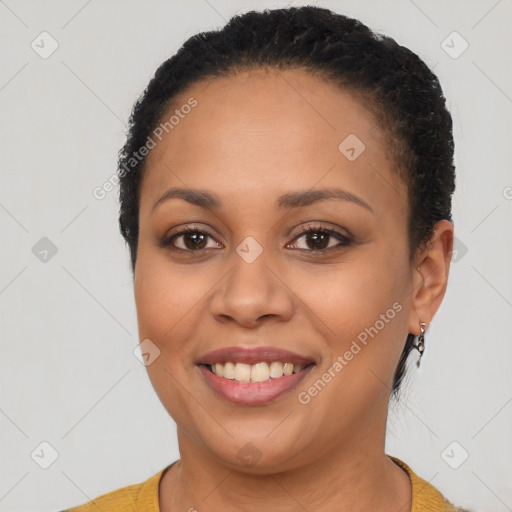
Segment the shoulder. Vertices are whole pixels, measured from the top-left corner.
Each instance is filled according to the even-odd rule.
[[[66,509],[59,512],[98,512],[98,510],[112,512],[159,512],[158,489],[161,478],[163,474],[170,465],[152,476],[144,482],[130,485],[99,496],[81,505]]]
[[[456,506],[445,498],[444,497],[445,512],[477,512],[472,509],[461,508],[461,507]]]
[[[412,512],[475,512],[470,510],[462,508],[456,506],[447,499],[432,485],[414,473],[414,472],[406,463],[395,457],[389,456],[393,461],[407,472],[411,481],[412,491]]]
[[[445,512],[477,512],[473,509],[468,509],[456,506],[445,498],[444,497],[445,507]]]
[[[96,512],[99,510],[103,510],[111,512],[135,512],[137,509],[136,501],[140,493],[143,484],[135,484],[133,485],[127,486],[99,496],[81,505],[61,511],[62,512]]]

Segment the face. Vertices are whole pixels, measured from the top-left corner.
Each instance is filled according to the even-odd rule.
[[[393,375],[407,335],[417,322],[412,302],[412,267],[408,257],[407,224],[407,190],[394,171],[395,163],[387,156],[387,141],[362,103],[352,95],[303,71],[254,71],[194,84],[174,102],[180,118],[150,152],[140,194],[140,229],[134,285],[140,340],[148,339],[161,352],[147,368],[151,382],[165,408],[177,423],[181,451],[208,462],[253,472],[285,470],[314,462],[320,457],[382,442]],[[201,192],[200,201],[176,192],[161,200],[165,192],[174,188]],[[237,362],[235,368],[210,371],[208,361]],[[286,364],[294,358],[296,374],[286,375]],[[234,350],[209,357],[208,353],[227,347]],[[181,108],[192,96],[198,103],[192,108]],[[266,380],[272,367],[278,376]],[[247,370],[256,381],[247,382]],[[271,352],[268,347],[293,353]],[[247,465],[246,454],[256,463]],[[274,363],[266,368],[256,362]]]

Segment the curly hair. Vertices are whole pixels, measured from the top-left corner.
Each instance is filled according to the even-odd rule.
[[[389,37],[375,33],[361,22],[323,8],[306,6],[247,12],[233,17],[222,29],[197,34],[189,38],[175,54],[160,65],[131,112],[126,143],[119,153],[118,167],[120,207],[119,224],[121,233],[129,247],[132,271],[135,271],[139,226],[140,189],[146,158],[133,158],[146,143],[150,135],[170,108],[177,95],[196,82],[233,75],[241,71],[260,68],[287,69],[301,69],[355,94],[375,117],[389,142],[388,146],[397,172],[408,189],[408,238],[410,261],[418,249],[425,248],[432,236],[434,224],[443,219],[451,220],[451,198],[455,188],[454,149],[451,117],[438,79],[418,56]],[[395,372],[391,396],[396,397],[405,374],[407,358],[414,345],[414,334],[409,334]]]

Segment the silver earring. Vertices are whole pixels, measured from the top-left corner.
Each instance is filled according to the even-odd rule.
[[[420,364],[422,356],[425,350],[425,345],[424,336],[426,323],[420,321],[419,323],[421,332],[419,336],[417,344],[412,346],[420,353],[416,364],[419,369],[420,365]]]

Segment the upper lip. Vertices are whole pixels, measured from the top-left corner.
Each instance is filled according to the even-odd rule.
[[[232,346],[211,351],[199,357],[196,364],[209,364],[231,362],[236,363],[255,364],[261,362],[276,362],[289,363],[297,365],[307,365],[315,362],[312,358],[300,355],[287,350],[269,346],[252,347]]]

